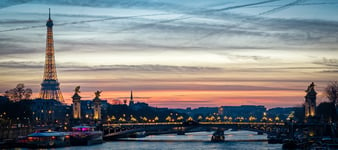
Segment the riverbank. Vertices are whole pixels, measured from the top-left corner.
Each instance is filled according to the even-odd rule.
[[[28,134],[33,132],[32,128],[27,127],[24,127],[20,128],[0,128],[0,148],[9,148],[14,147],[19,145],[17,143],[18,137],[29,135]]]
[[[25,136],[33,132],[33,129],[29,127],[24,127],[20,128],[0,128],[0,141],[11,139],[15,139],[20,136]]]

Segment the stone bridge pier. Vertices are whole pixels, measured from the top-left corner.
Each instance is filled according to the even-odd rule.
[[[214,142],[223,142],[225,139],[224,133],[225,129],[223,128],[218,128],[213,134],[211,138],[211,141]]]

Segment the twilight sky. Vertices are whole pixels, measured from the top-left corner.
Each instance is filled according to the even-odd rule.
[[[2,93],[7,89],[15,87],[17,83],[23,83],[34,90],[34,97],[38,96],[43,75],[46,35],[46,21],[48,17],[48,8],[51,8],[54,25],[54,41],[57,70],[64,98],[69,103],[74,88],[80,84],[82,99],[94,99],[94,90],[103,90],[102,99],[115,100],[122,100],[129,95],[129,91],[133,89],[136,101],[148,102],[151,106],[177,108],[230,105],[264,105],[270,108],[279,106],[283,107],[300,105],[304,100],[305,90],[312,80],[317,85],[318,101],[326,101],[322,91],[329,81],[338,80],[338,0],[212,0],[113,0],[0,0],[0,92]]]

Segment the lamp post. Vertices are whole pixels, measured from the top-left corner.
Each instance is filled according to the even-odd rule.
[[[252,122],[256,120],[256,117],[252,116],[250,116],[249,119],[250,122]]]
[[[177,116],[177,121],[181,121],[185,118],[183,116],[179,116],[178,118]]]
[[[294,116],[294,111],[292,111],[289,115],[287,119],[289,122],[290,120],[290,135],[293,140],[294,136],[294,126],[293,128],[294,124],[293,126],[294,120],[293,122]]]
[[[225,122],[228,121],[228,117],[226,116],[223,117],[223,118]]]
[[[171,120],[171,117],[169,116],[168,116],[164,119],[168,122],[172,121]]]
[[[220,122],[221,122],[221,117],[219,116],[217,116],[217,121]]]
[[[138,122],[136,118],[132,116],[130,119],[131,122]]]
[[[145,117],[143,117],[143,121],[146,122],[147,122],[148,119]]]
[[[110,119],[113,123],[116,119],[116,118],[113,114],[113,117],[112,115]]]
[[[198,116],[198,120],[199,122],[203,120],[203,118],[200,114],[200,116]]]
[[[186,120],[189,121],[193,121],[193,118],[191,116]]]
[[[267,122],[268,118],[267,117],[267,113],[265,112],[264,111],[263,116],[261,120],[263,122]]]
[[[275,118],[275,122],[279,122],[280,120],[280,119],[277,115]]]
[[[232,119],[231,115],[228,119],[231,123],[233,118]]]

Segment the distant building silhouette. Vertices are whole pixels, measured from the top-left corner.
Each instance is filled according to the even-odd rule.
[[[224,108],[223,107],[219,107],[218,110],[218,115],[224,115]]]
[[[70,107],[66,105],[64,105],[60,102],[55,100],[49,100],[47,101],[43,99],[35,99],[33,100],[25,101],[30,108],[32,112],[32,120],[33,118],[36,123],[44,124],[47,123],[53,123],[62,122],[66,121],[69,116],[71,112]]]
[[[218,113],[222,113],[220,114],[227,116],[235,117],[239,116],[247,118],[251,116],[253,116],[257,118],[261,118],[263,113],[267,111],[266,107],[261,105],[243,105],[239,106],[221,106],[219,109]],[[222,112],[220,112],[220,108],[222,108]]]
[[[80,101],[81,107],[81,118],[84,119],[88,120],[93,119],[93,101],[91,100],[82,100]]]
[[[138,102],[134,104],[133,103],[132,107],[129,107],[133,110],[138,111],[138,110],[147,108],[150,106],[146,103],[142,102]]]
[[[93,100],[81,100],[80,103],[81,114],[80,117],[81,115],[81,120],[90,120],[94,119],[94,106],[95,108]],[[101,100],[100,102],[101,114],[101,118],[105,118],[103,117],[106,116],[106,112],[109,104],[108,105],[107,100]]]
[[[46,24],[47,28],[46,50],[44,73],[43,81],[41,84],[40,98],[43,99],[47,100],[51,100],[53,99],[61,102],[65,102],[64,101],[62,94],[60,90],[59,83],[57,77],[56,69],[54,51],[53,31],[53,21],[51,20],[50,13],[50,9],[49,11],[49,19],[48,19]]]

